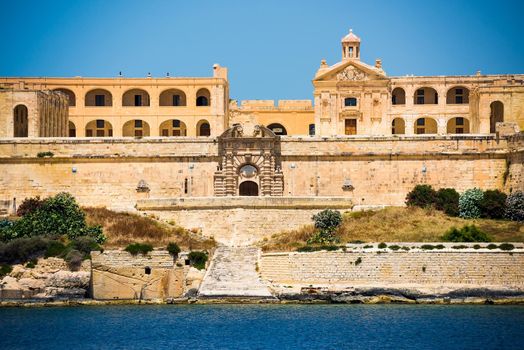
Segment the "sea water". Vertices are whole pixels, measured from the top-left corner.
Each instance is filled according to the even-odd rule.
[[[0,308],[0,349],[250,349],[524,349],[524,306],[460,305],[247,305],[174,305],[152,306],[148,305],[28,308]]]

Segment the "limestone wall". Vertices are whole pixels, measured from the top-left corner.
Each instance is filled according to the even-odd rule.
[[[413,285],[438,288],[463,286],[469,288],[480,288],[493,286],[524,290],[524,252],[521,247],[512,252],[466,249],[460,250],[450,249],[427,251],[416,250],[408,251],[393,251],[387,250],[375,251],[355,250],[351,251],[300,253],[266,253],[261,256],[259,267],[262,278],[276,285],[296,284],[305,285],[371,286],[380,287],[406,286]]]
[[[132,210],[137,200],[145,197],[156,198],[204,197],[213,195],[213,176],[218,164],[218,149],[214,139],[181,138],[175,139],[160,138],[140,139],[123,138],[117,139],[38,139],[23,140],[7,139],[0,140],[0,200],[7,201],[6,208],[12,208],[15,197],[18,204],[26,197],[39,195],[43,197],[66,191],[72,193],[83,206],[107,206],[114,209]],[[461,191],[472,187],[504,189],[504,177],[511,180],[512,188],[522,188],[522,153],[515,152],[507,175],[508,141],[489,136],[467,137],[425,137],[331,138],[297,138],[283,137],[281,145],[285,196],[337,196],[349,198],[357,205],[403,205],[406,193],[419,183],[431,184],[435,187],[454,187]],[[146,193],[137,193],[136,188],[141,179],[145,181],[151,190]],[[55,155],[51,158],[37,158],[38,153],[49,151]]]
[[[508,142],[510,154],[509,154],[507,166],[505,177],[506,181],[506,189],[511,192],[512,191],[524,191],[524,134],[520,134],[511,137]]]
[[[172,256],[166,251],[156,250],[145,255],[138,254],[134,256],[124,251],[114,250],[102,252],[92,252],[92,286],[94,299],[152,299],[181,296],[184,291],[185,273],[187,269],[183,266],[177,267]],[[146,267],[150,269],[148,275]]]

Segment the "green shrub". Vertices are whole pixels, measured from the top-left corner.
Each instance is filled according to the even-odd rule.
[[[524,192],[519,191],[511,193],[507,198],[506,203],[506,208],[505,217],[510,220],[524,222]]]
[[[16,214],[21,217],[31,213],[35,211],[41,207],[43,205],[44,201],[39,198],[41,197],[37,196],[33,198],[26,198],[20,205],[17,210]]]
[[[496,219],[501,219],[505,216],[507,195],[499,190],[488,190],[483,193],[483,198],[480,204],[481,217],[485,218]]]
[[[373,248],[373,245],[366,245],[362,247],[364,248],[363,249]]]
[[[455,245],[451,247],[454,249],[466,249],[469,247],[465,245]]]
[[[326,251],[334,251],[342,249],[346,249],[346,247],[342,247],[335,245],[319,245],[321,246],[305,245],[307,246],[303,246],[296,249],[297,252],[312,252],[325,250]]]
[[[378,248],[380,249],[384,249],[387,248],[387,244],[383,242],[382,242],[378,244]]]
[[[168,244],[166,249],[173,257],[177,257],[181,250],[177,243],[171,242],[169,243]]]
[[[64,258],[64,259],[67,263],[70,270],[73,271],[78,271],[81,266],[82,262],[84,258],[84,254],[82,252],[73,249],[68,252]]]
[[[488,244],[486,248],[491,250],[496,249],[499,247],[495,244]]]
[[[401,249],[405,251],[409,251],[410,249],[410,248],[406,246],[402,246]]]
[[[406,199],[406,204],[409,206],[413,206],[420,207],[424,208],[433,206],[437,200],[437,194],[435,190],[429,185],[416,185],[412,191],[407,194]]]
[[[400,249],[400,246],[396,245],[391,245],[390,244],[389,249],[396,251]]]
[[[0,219],[0,242],[6,242],[10,240],[11,236],[11,227],[13,226],[13,222],[7,219]]]
[[[140,253],[140,254],[145,255],[153,250],[153,246],[149,244],[136,243],[130,244],[124,249],[132,255],[136,255]]]
[[[315,214],[312,218],[314,221],[315,228],[322,230],[335,230],[341,225],[342,221],[342,216],[340,212],[335,210],[331,210],[327,209]]]
[[[32,237],[30,238],[23,238],[15,239],[7,243],[0,245],[0,263],[15,264],[20,263],[24,263],[32,259],[43,256],[46,251],[49,244],[49,240],[43,237]]]
[[[78,237],[71,242],[69,247],[80,252],[84,254],[85,255],[89,255],[92,251],[96,251],[101,250],[101,248],[94,237],[86,236],[81,236],[83,237]]]
[[[516,247],[512,244],[508,243],[503,243],[499,245],[499,249],[507,251],[512,250]]]
[[[12,266],[8,264],[0,264],[0,277],[3,277],[7,275],[12,272]]]
[[[48,157],[50,158],[54,156],[54,153],[49,151],[44,151],[46,152],[38,152],[37,155],[38,158],[44,158]]]
[[[41,236],[45,235],[54,236],[66,235],[70,240],[80,236],[92,236],[100,244],[105,241],[105,237],[100,226],[90,227],[86,224],[84,212],[80,208],[73,197],[67,193],[60,193],[55,196],[45,199],[40,207],[31,212],[27,213],[4,232],[2,236],[4,241],[22,237]]]
[[[481,246],[477,244],[476,243],[473,247],[473,249],[477,250],[481,248]]]
[[[36,267],[38,260],[36,259],[32,259],[24,266],[27,268],[31,268],[31,269]]]
[[[51,241],[50,241],[47,247],[46,251],[44,255],[45,258],[52,257],[56,257],[61,256],[64,252],[66,248],[64,244],[62,242],[55,240]]]
[[[434,246],[435,249],[440,249],[438,250],[443,249],[446,247],[444,245],[440,244]]]
[[[190,261],[191,266],[192,266],[200,270],[205,269],[205,265],[207,261],[208,257],[208,253],[201,251],[193,251],[188,254],[188,257]]]
[[[318,247],[307,245],[305,246],[299,247],[295,250],[298,252],[311,252],[319,250],[316,248]]]
[[[435,246],[429,244],[425,244],[420,247],[423,250],[431,250],[435,249]]]
[[[459,216],[459,201],[460,195],[455,189],[451,188],[440,188],[436,193],[436,208],[444,212],[450,216]]]
[[[453,227],[445,233],[442,237],[443,241],[454,242],[490,242],[492,239],[490,235],[482,231],[474,225],[467,225],[459,229]]]
[[[307,243],[310,244],[318,243],[321,244],[326,244],[338,242],[338,238],[334,235],[337,228],[341,225],[342,221],[342,216],[339,211],[336,211],[327,209],[316,214],[311,218],[314,220],[314,224],[317,231],[308,239]]]
[[[358,257],[355,262],[355,266],[357,266],[361,264],[362,262],[362,258],[360,257]]]
[[[459,198],[459,216],[463,218],[479,218],[481,215],[481,211],[480,206],[483,199],[484,194],[481,190],[477,188],[473,188],[465,191]]]

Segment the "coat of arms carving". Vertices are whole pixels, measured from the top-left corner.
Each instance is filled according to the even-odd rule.
[[[344,81],[356,81],[367,80],[368,78],[367,74],[351,65],[347,67],[342,71],[337,74],[337,80]]]

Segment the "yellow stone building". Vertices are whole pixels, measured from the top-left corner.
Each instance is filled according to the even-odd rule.
[[[154,77],[138,78],[0,78],[0,87],[5,90],[19,91],[32,90],[51,90],[64,93],[69,99],[68,135],[74,137],[148,137],[217,136],[236,123],[250,122],[267,126],[278,135],[317,135],[321,136],[362,135],[467,134],[513,133],[524,129],[524,74],[490,75],[452,76],[417,76],[389,77],[383,69],[381,60],[377,59],[373,66],[361,61],[361,39],[351,32],[342,39],[342,60],[330,66],[323,60],[312,81],[314,88],[314,107],[310,100],[253,100],[238,102],[230,99],[227,69],[218,65],[213,65],[213,76],[204,78]],[[1,115],[2,126],[11,123],[14,116],[4,110]],[[15,136],[5,132],[15,129],[3,127],[4,137]],[[55,136],[50,134],[32,134],[27,136]]]

